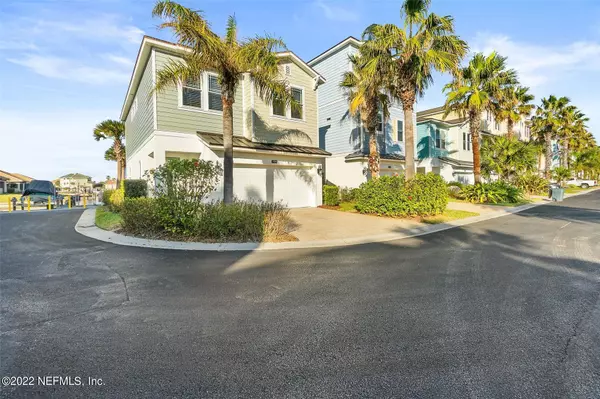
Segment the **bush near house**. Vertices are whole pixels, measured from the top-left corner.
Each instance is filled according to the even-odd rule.
[[[122,186],[121,188],[114,190],[104,190],[102,194],[103,202],[106,207],[112,212],[116,212],[120,211],[124,198],[124,190]]]
[[[340,198],[339,189],[337,186],[331,185],[327,185],[323,186],[323,204],[329,206],[338,206],[340,202]]]
[[[499,203],[516,203],[524,201],[523,190],[517,187],[503,181],[496,181],[494,182],[463,186],[461,193],[465,200],[474,203],[490,203],[494,204]]]
[[[180,240],[257,242],[286,240],[290,238],[288,232],[292,223],[289,211],[280,203],[237,201],[229,205],[219,202],[205,203],[206,198],[217,187],[222,170],[218,163],[198,160],[172,160],[150,172],[148,176],[156,182],[153,192],[154,198],[125,198],[120,209],[123,229],[126,233],[148,237],[159,237]]]
[[[140,179],[129,179],[124,181],[124,198],[138,198],[147,197],[148,193],[148,185],[146,180]]]
[[[339,193],[341,202],[351,202],[355,201],[358,194],[359,189],[357,188],[353,188],[345,187],[340,189]]]
[[[447,205],[448,199],[446,184],[440,176],[431,173],[416,175],[412,180],[406,181],[403,176],[382,176],[362,184],[357,194],[356,209],[362,213],[398,217],[436,215],[443,213]]]
[[[549,181],[541,177],[536,174],[528,173],[523,175],[519,176],[515,179],[515,186],[519,188],[528,194],[533,195],[544,195],[548,193],[549,185]]]

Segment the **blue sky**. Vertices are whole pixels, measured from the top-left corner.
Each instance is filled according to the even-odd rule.
[[[93,141],[92,126],[105,118],[118,118],[137,51],[143,34],[171,40],[170,32],[155,29],[159,22],[150,16],[154,1],[82,0],[2,0],[0,7],[0,169],[27,174],[40,179],[51,179],[70,172],[86,173],[97,180],[115,175],[116,165],[103,160],[103,153],[110,143]],[[454,16],[458,34],[468,42],[472,51],[488,52],[494,49],[508,57],[509,65],[519,71],[522,83],[531,87],[538,100],[550,94],[566,95],[590,117],[589,127],[600,140],[600,96],[600,2],[592,0],[508,0],[492,2],[476,0],[432,0],[432,12]],[[216,31],[222,32],[227,16],[236,14],[242,37],[268,33],[282,38],[291,50],[307,61],[349,35],[359,36],[369,23],[399,23],[399,1],[356,0],[244,1],[200,1],[181,1],[186,6],[202,9]],[[444,99],[441,89],[449,78],[436,75],[436,83],[418,103],[418,109],[441,105]]]

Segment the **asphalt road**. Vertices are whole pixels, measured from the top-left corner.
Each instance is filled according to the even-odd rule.
[[[585,398],[600,397],[600,191],[537,208],[525,212],[409,240],[341,248],[247,253],[218,253],[154,250],[116,246],[86,238],[72,230],[81,211],[0,215],[0,259],[1,295],[0,376],[35,376],[35,386],[0,388],[0,396],[111,397],[428,397]],[[80,377],[85,386],[40,386],[38,376]],[[102,386],[88,386],[88,377],[102,379]]]

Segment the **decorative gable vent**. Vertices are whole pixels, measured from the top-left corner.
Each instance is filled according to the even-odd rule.
[[[286,76],[290,76],[291,74],[291,66],[289,65],[285,65],[284,70],[285,68],[285,74]]]

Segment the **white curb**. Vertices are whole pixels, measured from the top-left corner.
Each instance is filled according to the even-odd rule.
[[[371,243],[377,243],[416,237],[450,229],[513,214],[539,206],[549,202],[540,202],[497,211],[482,215],[434,225],[425,225],[410,229],[403,233],[392,233],[359,237],[317,241],[303,241],[275,243],[212,243],[182,242],[139,238],[120,234],[98,228],[95,224],[95,209],[89,209],[85,210],[75,226],[75,230],[79,233],[90,238],[118,245],[162,249],[208,251],[253,251],[334,247]],[[567,198],[588,193],[596,190],[569,195]]]

